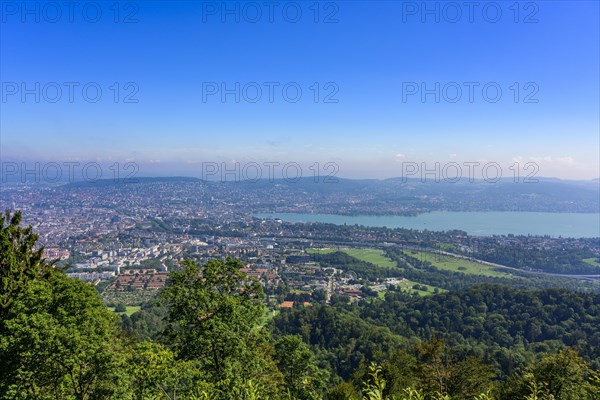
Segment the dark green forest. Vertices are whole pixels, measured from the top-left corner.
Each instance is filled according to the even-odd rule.
[[[21,226],[21,214],[5,214],[0,220],[0,399],[173,399],[395,399],[600,400],[600,295],[546,286],[546,282],[534,291],[502,282],[435,283],[449,291],[422,298],[390,290],[383,299],[371,298],[350,304],[344,296],[334,296],[330,305],[316,302],[311,306],[283,310],[271,319],[261,284],[241,273],[242,263],[235,259],[212,260],[201,266],[186,260],[169,275],[169,281],[156,297],[131,316],[119,317],[105,306],[94,286],[69,278],[52,262],[44,260],[33,229]],[[387,276],[385,271],[373,271],[349,259],[353,269],[367,280],[371,274]],[[437,277],[424,266],[413,270],[426,282]],[[345,264],[338,254],[320,261],[334,265]]]

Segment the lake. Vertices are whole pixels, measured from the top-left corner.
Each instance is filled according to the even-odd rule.
[[[375,216],[361,215],[353,216],[325,214],[267,213],[254,214],[258,218],[276,218],[289,222],[316,222],[353,225],[355,224],[373,227],[401,228],[437,231],[460,229],[471,235],[486,236],[507,234],[524,235],[544,235],[580,238],[585,237],[600,237],[600,213],[553,213],[531,212],[431,212],[414,216]]]

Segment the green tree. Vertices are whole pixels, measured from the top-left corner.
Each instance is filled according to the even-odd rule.
[[[512,375],[502,386],[498,398],[507,400],[518,398],[542,400],[594,400],[598,398],[598,389],[594,385],[594,373],[576,351],[568,348],[557,353],[543,355],[540,360],[531,364],[520,374]]]
[[[124,345],[118,338],[115,317],[103,304],[94,288],[79,281],[69,278],[60,271],[50,270],[42,278],[36,279],[12,302],[9,314],[2,319],[3,335],[0,339],[0,365],[4,366],[1,387],[4,394],[1,398],[16,399],[26,398],[45,399],[99,399],[118,395],[126,399],[124,365]]]
[[[328,381],[329,373],[325,370],[319,368],[317,364],[315,355],[299,336],[286,335],[278,339],[275,344],[276,357],[280,371],[283,373],[285,381],[285,388],[292,397],[299,400],[321,398]]]
[[[9,213],[0,219],[0,389],[0,399],[97,399],[115,396],[126,399],[127,395],[122,363],[124,351],[123,343],[118,339],[115,317],[104,305],[93,287],[77,280],[71,279],[42,259],[42,249],[35,250],[37,237],[30,229],[20,227],[21,214],[17,212],[11,217]]]
[[[38,277],[53,264],[43,263],[43,248],[35,249],[35,245],[38,239],[38,235],[32,232],[32,226],[25,228],[20,225],[22,217],[21,212],[15,212],[12,216],[7,210],[4,215],[0,215],[0,318],[8,312],[12,302],[17,299],[19,294],[25,290],[30,282]]]
[[[567,349],[555,354],[551,354],[547,355],[528,369],[538,386],[542,387],[543,392],[557,400],[575,400],[592,399],[593,388],[589,381],[592,372],[585,361],[581,358],[575,350]]]
[[[131,378],[133,396],[135,400],[157,399],[165,399],[174,400],[178,398],[191,398],[195,396],[200,396],[204,392],[209,392],[213,389],[209,383],[203,381],[201,373],[193,361],[176,360],[173,352],[166,347],[158,343],[150,341],[145,341],[134,345],[127,360],[127,364]]]
[[[469,357],[455,364],[451,368],[451,373],[448,384],[448,393],[452,398],[465,399],[469,399],[474,398],[482,393],[490,391],[493,386],[493,380],[496,375],[494,370],[491,366],[483,364],[479,359]]]
[[[423,359],[421,366],[421,381],[429,393],[436,393],[447,394],[449,381],[451,374],[451,356],[444,341],[434,336],[428,341],[417,344],[417,349]]]
[[[232,398],[235,388],[243,387],[250,379],[255,386],[264,388],[265,396],[274,397],[281,383],[282,378],[273,359],[274,350],[268,342],[269,334],[259,323],[265,311],[262,301],[264,297],[261,285],[255,279],[251,280],[239,270],[244,266],[240,261],[229,258],[225,260],[212,260],[200,267],[191,261],[182,261],[182,270],[170,273],[170,279],[160,295],[168,310],[167,327],[164,335],[179,359],[197,361],[208,382],[214,383],[219,391],[218,398]]]
[[[390,395],[399,395],[404,393],[404,388],[418,386],[419,379],[418,375],[419,369],[416,358],[411,354],[401,348],[395,350],[387,360],[382,363],[382,371],[387,383],[387,393]]]
[[[600,400],[600,371],[593,371],[590,380],[592,391],[596,395],[593,397],[591,397],[595,400]]]
[[[347,382],[342,382],[329,389],[325,397],[326,400],[357,400],[359,397],[354,387],[351,383]]]

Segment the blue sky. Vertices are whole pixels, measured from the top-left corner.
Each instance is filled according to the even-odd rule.
[[[136,162],[142,175],[196,175],[201,162],[297,162],[303,165],[332,161],[339,165],[339,177],[399,177],[402,163],[498,162],[507,174],[510,163],[536,162],[540,175],[574,179],[590,179],[599,177],[599,74],[599,2],[587,1],[500,2],[481,2],[471,11],[461,2],[427,2],[428,14],[421,2],[279,2],[268,7],[265,2],[119,2],[118,14],[113,2],[83,2],[71,11],[61,2],[0,2],[1,160]],[[222,85],[233,92],[221,98]],[[239,83],[239,102],[235,101],[235,83]],[[422,87],[434,91],[421,97]],[[103,92],[93,103],[97,87]],[[293,103],[298,87],[303,94]],[[473,88],[473,102],[469,101],[469,87]]]

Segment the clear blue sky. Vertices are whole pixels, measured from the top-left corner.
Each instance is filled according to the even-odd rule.
[[[427,2],[433,13],[423,13],[422,2],[291,2],[281,1],[271,9],[263,2],[228,2],[224,11],[221,2],[121,2],[117,15],[113,2],[84,2],[72,10],[42,2],[26,3],[1,1],[1,155],[3,160],[50,161],[70,160],[139,163],[141,175],[197,175],[198,162],[294,161],[303,165],[333,161],[340,165],[340,177],[398,177],[401,162],[494,162],[506,167],[514,161],[539,163],[539,175],[588,180],[599,176],[599,48],[599,2],[554,1],[522,2],[482,2],[471,11],[459,1],[461,15],[445,2]],[[240,83],[240,103],[235,103],[235,95],[207,94],[208,89],[234,88]],[[82,87],[89,82],[89,100],[95,96],[95,87],[100,87],[103,96],[95,104],[83,98]],[[438,82],[440,101],[432,93],[421,99],[421,84],[432,90]],[[464,82],[475,82],[473,103]],[[137,104],[123,101],[137,88]],[[253,81],[262,88],[262,96],[253,104],[256,93]],[[271,103],[266,82],[276,82]],[[296,86],[302,89],[302,98],[292,104]],[[286,102],[281,87],[292,82]],[[70,102],[68,82],[77,82]],[[496,86],[503,94],[494,104]],[[23,85],[33,91],[22,98]],[[319,87],[319,99],[315,102],[315,81]],[[455,103],[457,86],[463,94]],[[120,90],[114,103],[116,81]],[[487,99],[481,92],[488,83]],[[324,102],[328,95],[338,103]],[[55,86],[63,87],[59,97]],[[128,15],[132,23],[122,23]],[[102,14],[94,23],[98,9]]]

